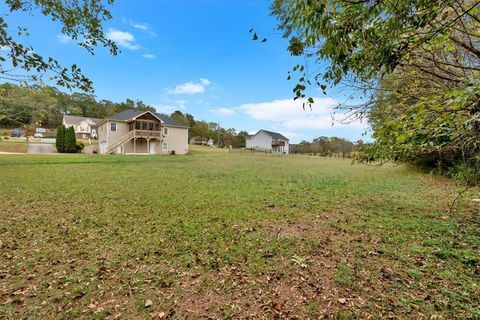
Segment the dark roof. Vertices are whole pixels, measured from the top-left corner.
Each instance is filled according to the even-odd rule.
[[[83,120],[89,119],[98,124],[102,119],[87,117],[76,116],[68,115],[63,115],[65,123],[69,124],[76,125],[80,124]]]
[[[282,140],[287,141],[289,141],[289,139],[282,135],[282,134],[262,129],[258,131],[257,134],[262,131],[268,134],[269,135],[274,139]]]
[[[139,111],[132,109],[128,109],[109,117],[108,120],[127,121],[128,121],[146,112],[144,111]],[[151,113],[155,115],[155,116],[162,120],[163,124],[167,126],[172,126],[177,127],[188,128],[188,126],[186,126],[172,119],[168,116],[164,114],[158,113]]]

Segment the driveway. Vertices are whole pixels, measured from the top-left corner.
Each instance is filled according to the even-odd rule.
[[[45,154],[56,153],[56,150],[53,144],[49,143],[30,143],[28,149],[28,153],[31,154]]]

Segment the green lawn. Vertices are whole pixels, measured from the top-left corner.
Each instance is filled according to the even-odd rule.
[[[480,318],[480,213],[480,206],[470,200],[480,197],[478,189],[464,193],[452,215],[447,212],[448,206],[461,188],[446,180],[411,171],[403,166],[387,165],[381,168],[353,165],[348,160],[313,157],[229,154],[224,151],[198,148],[189,156],[106,156],[86,155],[56,156],[0,156],[0,319],[78,319],[222,318],[367,319],[469,319]]]

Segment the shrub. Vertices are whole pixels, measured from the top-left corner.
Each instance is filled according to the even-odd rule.
[[[76,139],[74,129],[73,127],[70,127],[66,129],[65,138],[65,143],[64,152],[69,153],[75,153],[77,152],[76,143]]]
[[[85,147],[85,144],[83,142],[79,141],[77,141],[75,147],[76,145],[76,152],[80,153]]]
[[[65,151],[65,135],[66,129],[64,125],[63,124],[59,126],[58,126],[56,134],[56,148],[59,153],[64,153]]]
[[[461,163],[456,165],[450,170],[449,175],[456,181],[461,184],[469,186],[480,185],[480,162],[477,163],[473,161],[469,163]]]

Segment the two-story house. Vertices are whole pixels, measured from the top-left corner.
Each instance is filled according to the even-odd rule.
[[[103,154],[188,154],[188,130],[189,128],[165,115],[148,111],[137,111],[133,109],[129,109],[116,114],[99,122],[98,126],[99,142],[98,153]]]
[[[98,139],[98,132],[97,128],[98,124],[101,120],[101,119],[87,117],[64,115],[63,118],[63,124],[67,127],[74,127],[75,135],[76,133],[76,138],[81,139]]]
[[[274,132],[261,129],[257,133],[246,138],[246,148],[275,153],[278,154],[289,154],[289,139],[279,133]]]

